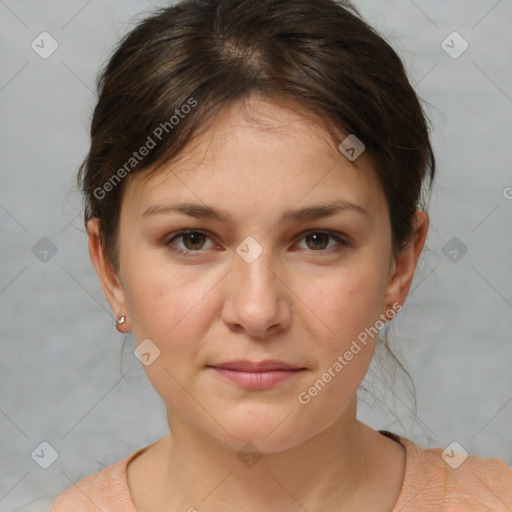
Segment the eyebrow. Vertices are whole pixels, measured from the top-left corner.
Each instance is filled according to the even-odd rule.
[[[316,204],[298,209],[289,209],[283,212],[279,221],[281,223],[289,223],[295,221],[306,221],[329,217],[346,211],[355,212],[368,217],[369,213],[366,209],[359,205],[350,201],[344,200],[335,200],[322,204]],[[184,202],[184,203],[161,205],[155,205],[148,208],[141,216],[146,217],[157,214],[181,213],[196,218],[204,218],[215,219],[224,223],[231,227],[235,224],[234,219],[227,211],[213,208],[204,204]]]

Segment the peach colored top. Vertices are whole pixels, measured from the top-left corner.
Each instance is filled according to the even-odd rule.
[[[496,458],[481,458],[470,454],[456,469],[452,468],[463,460],[457,459],[453,451],[447,452],[449,464],[442,457],[443,449],[439,448],[424,449],[407,439],[386,431],[379,431],[383,434],[402,444],[405,448],[406,460],[404,481],[398,500],[392,512],[510,512],[512,508],[512,470],[503,460]],[[128,487],[126,470],[129,462],[148,447],[136,451],[124,459],[95,473],[84,478],[58,496],[51,507],[50,512],[136,512]]]

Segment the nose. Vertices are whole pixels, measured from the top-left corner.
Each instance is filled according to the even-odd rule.
[[[292,294],[283,272],[272,256],[272,251],[265,250],[253,261],[247,260],[235,253],[233,267],[227,276],[226,295],[223,310],[223,320],[232,330],[245,333],[252,338],[264,339],[289,326],[291,318],[290,298]]]

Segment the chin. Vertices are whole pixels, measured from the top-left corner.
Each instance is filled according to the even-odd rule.
[[[275,409],[275,416],[270,413],[267,405],[265,413],[255,408],[218,420],[226,429],[219,427],[215,429],[215,433],[208,429],[208,434],[214,436],[226,447],[236,452],[275,453],[285,451],[298,445],[321,432],[323,428],[313,417],[309,425],[298,421],[297,411],[280,407]]]

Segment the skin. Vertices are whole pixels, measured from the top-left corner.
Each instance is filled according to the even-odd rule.
[[[298,393],[308,390],[366,328],[373,326],[382,314],[405,301],[428,230],[428,216],[420,210],[414,216],[414,236],[404,250],[393,255],[388,206],[369,157],[365,152],[352,163],[344,157],[319,126],[294,111],[272,102],[252,98],[229,109],[176,160],[148,180],[144,172],[129,176],[122,200],[118,243],[119,270],[113,271],[103,253],[96,219],[88,224],[90,255],[113,311],[128,318],[121,332],[132,331],[137,344],[149,338],[161,353],[144,371],[165,403],[171,432],[138,456],[128,467],[128,482],[136,510],[187,511],[297,511],[301,506],[310,511],[368,509],[391,512],[398,498],[403,480],[405,459],[403,447],[356,420],[356,392],[367,371],[377,340],[373,337],[306,406],[298,401]],[[280,359],[307,369],[267,390],[245,390],[205,366],[239,359]],[[367,210],[365,215],[351,208],[331,217],[279,223],[282,211],[335,200],[349,201]],[[177,213],[142,214],[150,207],[188,201],[227,210],[234,218],[232,227],[216,219],[200,219]],[[235,250],[248,236],[256,240],[263,252],[249,264]],[[183,229],[200,229],[207,235],[174,239],[173,247],[195,251],[188,257],[173,252],[165,243]],[[249,441],[263,457],[251,467],[246,467],[236,455]],[[342,236],[350,245],[342,245],[324,231]]]

